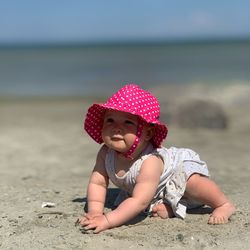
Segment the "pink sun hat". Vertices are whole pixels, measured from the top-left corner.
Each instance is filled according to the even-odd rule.
[[[103,143],[101,133],[103,122],[104,114],[106,110],[113,110],[125,112],[136,115],[146,122],[154,125],[155,129],[155,133],[152,139],[152,143],[155,148],[160,147],[162,141],[166,138],[168,131],[167,126],[159,121],[160,113],[160,106],[158,100],[150,93],[142,89],[138,86],[133,84],[128,84],[123,87],[115,93],[108,99],[106,103],[100,104],[93,104],[88,110],[85,120],[84,124],[84,128],[89,135],[99,144]]]

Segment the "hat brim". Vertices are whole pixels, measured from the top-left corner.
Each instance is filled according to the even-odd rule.
[[[115,108],[106,104],[93,104],[88,110],[84,123],[84,127],[85,131],[89,134],[91,138],[100,144],[103,143],[102,136],[101,132],[103,124],[103,120],[104,114],[106,110],[112,110],[124,112],[133,114],[133,113],[127,111],[122,108]],[[165,138],[166,138],[168,131],[167,126],[159,121],[160,120],[148,121],[143,118],[143,117],[138,114],[134,114],[135,115],[136,115],[146,122],[146,123],[153,124],[155,129],[155,133],[152,139],[152,143],[154,147],[159,147],[162,143]]]

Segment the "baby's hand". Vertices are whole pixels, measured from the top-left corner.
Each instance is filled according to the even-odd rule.
[[[83,226],[85,227],[83,228],[87,230],[94,229],[94,233],[98,233],[107,229],[111,228],[111,226],[108,221],[105,215],[101,214],[102,215],[94,215],[96,216],[86,214],[83,218],[80,219],[79,223]]]
[[[83,224],[83,222],[87,220],[93,219],[94,217],[102,215],[104,213],[96,212],[89,212],[87,213],[82,216],[82,217],[77,219],[76,224],[84,225]]]
[[[103,213],[99,212],[89,212],[85,214],[84,214],[82,218],[79,219],[80,225],[82,220],[83,221],[86,219],[91,219],[97,216],[103,215]]]

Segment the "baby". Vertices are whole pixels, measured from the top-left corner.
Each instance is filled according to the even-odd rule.
[[[211,207],[213,211],[208,220],[208,224],[226,224],[236,208],[226,197],[217,185],[210,179],[206,163],[200,159],[198,154],[189,149],[173,147],[169,148],[161,147],[162,142],[166,138],[168,130],[165,124],[159,122],[160,110],[159,101],[150,93],[133,84],[128,84],[114,94],[103,104],[93,104],[88,110],[84,125],[86,131],[96,142],[103,145],[98,152],[94,168],[88,184],[87,195],[88,212],[78,221],[87,230],[92,230],[96,233],[125,224],[142,212],[146,212],[154,217],[169,218],[174,216],[185,219],[186,209],[196,207],[205,204]],[[111,211],[104,214],[104,206],[109,180],[123,191],[116,201],[117,207]],[[124,197],[121,199],[122,193]]]

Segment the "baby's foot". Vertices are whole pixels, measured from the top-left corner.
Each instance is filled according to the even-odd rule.
[[[221,224],[225,224],[227,223],[229,218],[233,215],[236,209],[235,209],[234,205],[229,202],[227,202],[222,205],[222,206],[215,208],[210,217],[209,216],[208,224],[214,224],[212,225]]]
[[[169,205],[162,203],[160,204],[155,204],[157,205],[153,206],[152,211],[152,216],[154,217],[158,217],[158,216],[163,219],[170,218],[174,216],[174,214],[171,207]]]

